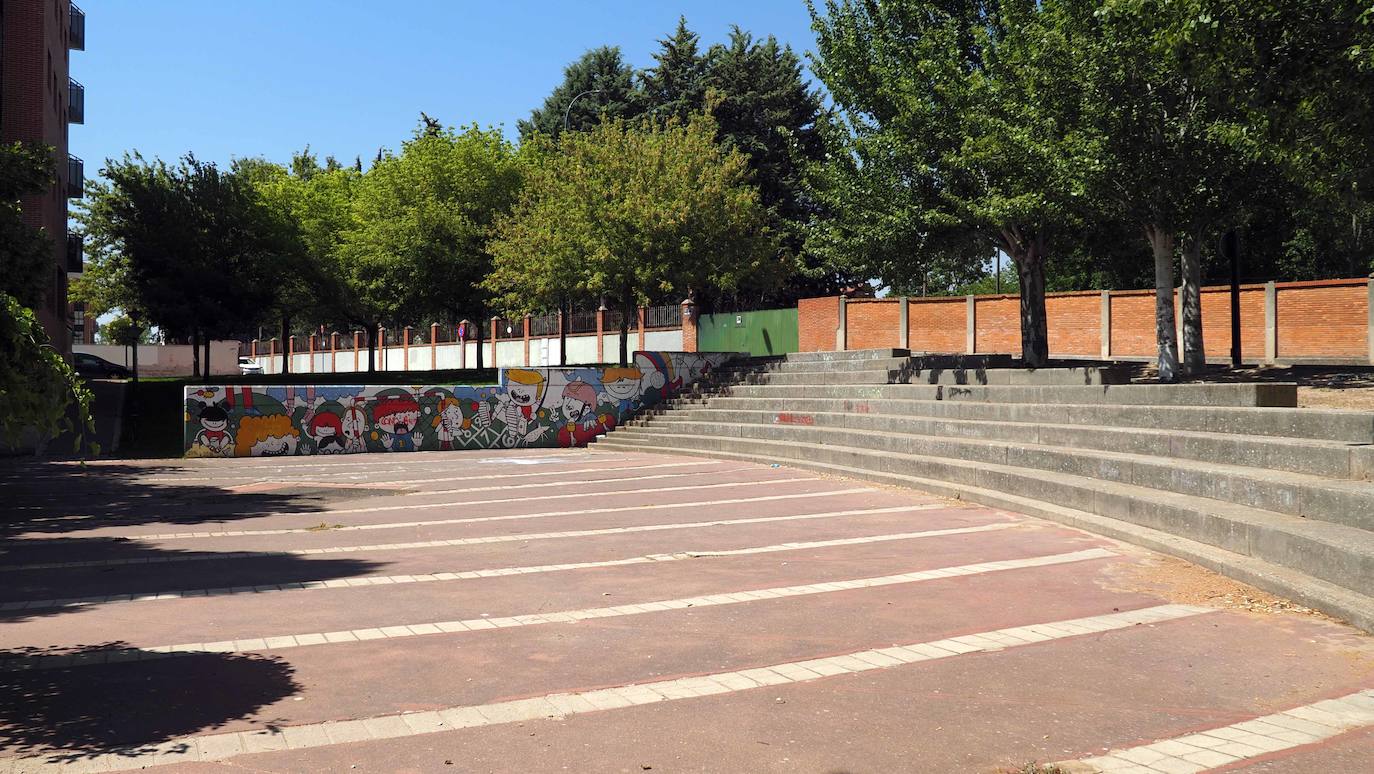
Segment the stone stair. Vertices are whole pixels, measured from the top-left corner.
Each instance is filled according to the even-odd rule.
[[[1374,413],[1296,409],[1296,386],[1289,384],[1120,385],[1115,370],[1085,364],[1029,371],[999,361],[876,350],[806,354],[745,362],[720,370],[690,394],[684,394],[598,441],[596,446],[769,462],[902,485],[1049,518],[1181,556],[1374,631]],[[974,381],[941,381],[943,375],[962,373]],[[931,381],[910,382],[918,374],[932,374]]]

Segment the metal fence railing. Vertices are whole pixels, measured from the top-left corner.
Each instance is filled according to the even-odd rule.
[[[559,334],[559,315],[556,313],[532,317],[530,320],[530,332],[531,336],[551,336]]]
[[[681,306],[677,304],[672,304],[646,308],[645,327],[650,328],[666,328],[681,327]]]
[[[568,327],[568,333],[583,333],[594,332],[597,327],[597,312],[593,310],[574,312],[570,317]]]

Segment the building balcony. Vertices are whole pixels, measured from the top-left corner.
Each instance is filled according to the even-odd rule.
[[[68,121],[73,124],[84,124],[84,86],[79,82],[74,79],[69,78]]]
[[[69,155],[68,160],[67,193],[67,198],[82,198],[84,189],[84,161],[78,157]]]
[[[84,241],[82,236],[78,234],[68,234],[66,240],[67,273],[72,274],[81,274],[84,270]]]
[[[73,2],[70,6],[69,35],[69,49],[85,51],[85,24],[86,18],[84,12]]]

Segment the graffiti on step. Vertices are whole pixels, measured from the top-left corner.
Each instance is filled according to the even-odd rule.
[[[191,457],[278,456],[532,447],[581,447],[625,422],[636,413],[675,395],[732,356],[726,353],[636,352],[630,366],[502,369],[498,385],[360,386],[203,386],[186,388],[184,414],[186,456]]]

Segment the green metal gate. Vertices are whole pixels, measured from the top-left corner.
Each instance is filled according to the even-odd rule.
[[[701,315],[698,321],[698,350],[703,352],[718,351],[747,352],[753,356],[777,355],[798,351],[799,344],[797,308],[785,309]]]

